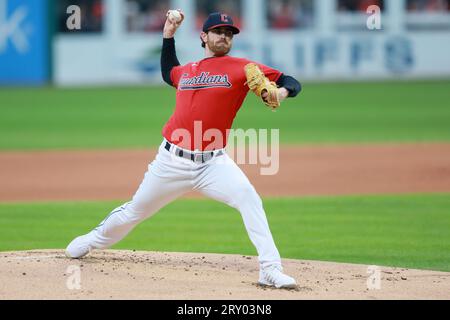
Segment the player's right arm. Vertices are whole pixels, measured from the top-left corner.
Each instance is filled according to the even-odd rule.
[[[179,22],[172,21],[168,14],[166,15],[167,17],[163,31],[163,42],[161,54],[161,67],[162,77],[164,81],[168,84],[172,86],[174,85],[171,76],[171,72],[173,68],[180,65],[176,55],[174,35],[175,35],[176,31],[181,24],[184,19],[184,14],[180,11],[182,15],[182,20]]]

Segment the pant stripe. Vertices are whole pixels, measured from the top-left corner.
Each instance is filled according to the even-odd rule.
[[[117,209],[111,212],[94,230],[96,230],[105,224],[106,222],[112,215],[117,213],[125,209],[128,204],[127,202],[125,205],[123,205]]]

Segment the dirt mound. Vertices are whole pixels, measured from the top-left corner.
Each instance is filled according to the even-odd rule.
[[[450,299],[450,273],[387,267],[379,267],[378,271],[381,277],[379,289],[368,289],[368,266],[362,265],[283,259],[285,272],[296,278],[299,284],[298,288],[293,290],[281,290],[262,288],[256,284],[258,277],[258,265],[256,257],[236,255],[150,252],[115,251],[111,250],[95,251],[82,260],[71,260],[66,258],[62,250],[38,250],[40,251],[0,252],[0,299],[184,299],[224,299],[228,300],[239,299],[416,299]],[[376,282],[369,282],[376,286]]]
[[[283,146],[280,150],[279,172],[273,176],[260,175],[261,165],[245,165],[241,166],[258,192],[263,196],[289,196],[322,195],[410,193],[435,192],[450,192],[450,144],[446,143],[424,144],[350,145],[322,146]],[[155,156],[155,150],[111,150],[107,151],[66,151],[0,152],[0,201],[31,201],[74,200],[107,200],[128,199],[134,194],[142,179],[149,163]]]

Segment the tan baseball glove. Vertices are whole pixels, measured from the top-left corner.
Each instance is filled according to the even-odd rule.
[[[275,82],[271,82],[264,74],[257,65],[253,63],[250,63],[245,66],[245,72],[247,80],[246,84],[247,84],[250,90],[254,92],[257,96],[261,98],[264,103],[273,110],[279,107],[280,105],[277,86]],[[264,94],[267,93],[267,96]]]

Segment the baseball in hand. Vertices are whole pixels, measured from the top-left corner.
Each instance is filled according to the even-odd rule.
[[[178,23],[182,20],[182,16],[180,12],[177,10],[169,10],[169,16],[170,20],[172,20],[174,22]]]

